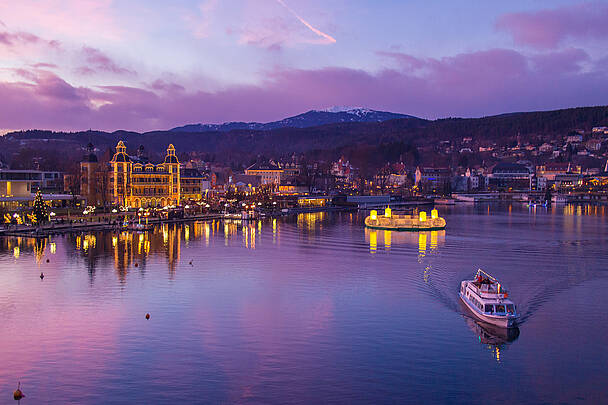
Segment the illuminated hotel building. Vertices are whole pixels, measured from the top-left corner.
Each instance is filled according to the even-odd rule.
[[[110,162],[110,182],[111,198],[114,203],[124,206],[135,207],[153,207],[171,205],[178,205],[180,201],[180,165],[175,153],[175,148],[171,143],[168,147],[166,156],[163,163],[157,164],[138,162],[133,162],[131,157],[127,154],[125,144],[121,140],[116,147],[116,152]]]
[[[169,145],[163,162],[158,164],[151,163],[141,156],[128,156],[124,142],[120,141],[116,147],[116,152],[107,165],[107,170],[103,169],[106,165],[98,164],[96,156],[92,153],[93,147],[89,144],[89,153],[81,164],[81,190],[91,206],[103,203],[98,195],[108,195],[107,202],[123,206],[135,208],[144,207],[160,207],[180,204],[188,201],[201,199],[205,193],[203,185],[209,183],[205,181],[205,176],[195,169],[189,169],[181,168],[173,145]],[[143,154],[143,146],[138,151]]]

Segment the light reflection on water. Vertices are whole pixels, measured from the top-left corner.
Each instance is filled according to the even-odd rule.
[[[530,209],[522,205],[487,204],[439,207],[448,222],[447,230],[417,233],[370,230],[362,226],[364,213],[317,213],[257,221],[215,221],[160,225],[154,232],[89,233],[44,239],[10,238],[0,239],[0,363],[0,397],[9,398],[19,379],[30,403],[172,403],[176,397],[185,402],[283,403],[288,402],[399,403],[452,402],[482,403],[469,393],[484,375],[484,394],[501,402],[602,402],[600,381],[608,356],[602,345],[608,328],[606,310],[608,225],[603,206],[558,206]],[[524,321],[518,332],[501,330],[475,321],[461,305],[457,295],[459,282],[480,267],[499,277],[510,290]],[[518,390],[504,389],[506,380]]]

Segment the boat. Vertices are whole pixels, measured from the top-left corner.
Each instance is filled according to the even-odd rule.
[[[385,209],[384,215],[379,216],[377,210],[371,210],[369,216],[365,218],[365,224],[368,228],[377,229],[399,231],[424,231],[443,230],[446,226],[446,220],[438,216],[438,212],[435,208],[431,212],[431,216],[429,219],[426,212],[422,211],[417,215],[399,215],[393,214],[390,207]]]
[[[479,268],[473,280],[462,280],[459,295],[464,303],[477,318],[487,323],[505,328],[512,328],[516,326],[519,318],[515,305],[508,297],[508,291],[502,286],[498,280]]]

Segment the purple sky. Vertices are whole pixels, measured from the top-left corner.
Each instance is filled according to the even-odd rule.
[[[0,130],[39,128],[53,129],[154,130],[195,122],[270,121],[318,108],[340,105],[360,106],[433,118],[452,116],[474,117],[506,112],[608,104],[608,3],[551,0],[496,2],[461,1],[436,1],[290,0],[137,0],[126,2],[107,0],[24,0],[0,3]]]

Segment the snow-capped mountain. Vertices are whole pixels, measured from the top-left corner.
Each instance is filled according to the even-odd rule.
[[[336,123],[349,122],[380,122],[393,119],[410,118],[416,118],[409,115],[380,111],[357,107],[332,107],[324,110],[312,110],[305,113],[278,121],[266,123],[247,122],[231,122],[220,124],[192,124],[170,129],[174,132],[203,132],[216,131],[225,132],[238,129],[243,130],[269,130],[286,127],[297,128],[304,128]]]

